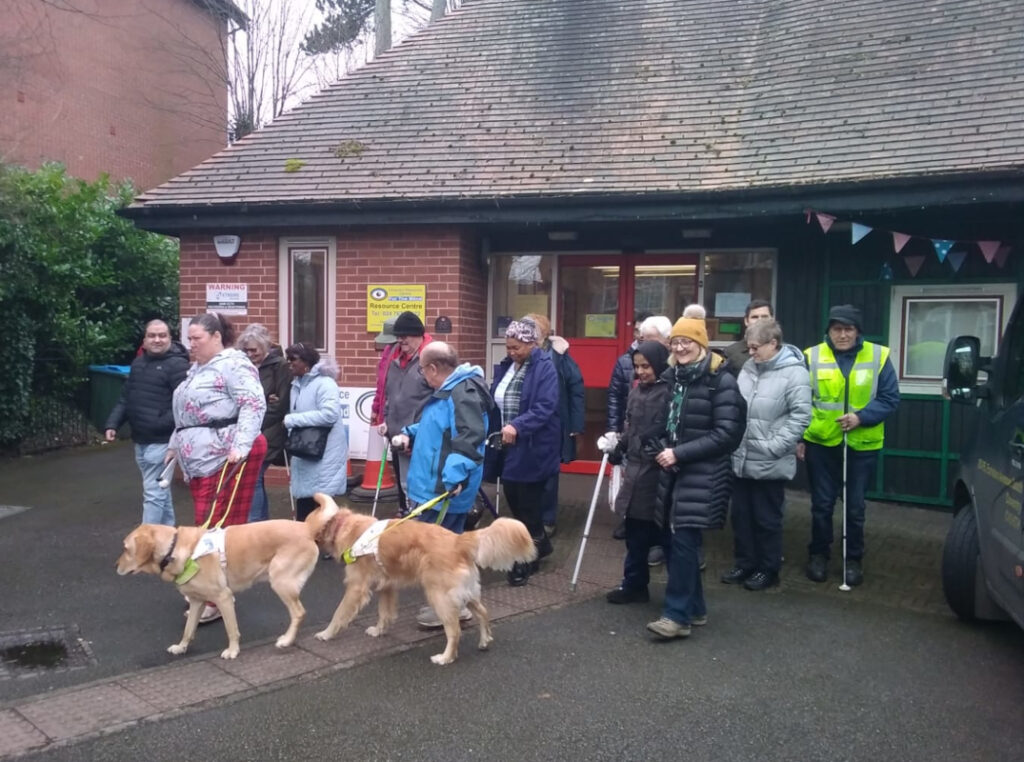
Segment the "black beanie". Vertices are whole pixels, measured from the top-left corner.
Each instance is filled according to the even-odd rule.
[[[861,318],[861,311],[857,308],[849,304],[833,306],[829,311],[828,322],[829,327],[833,322],[837,322],[855,327],[859,333],[862,331]]]
[[[416,314],[410,311],[406,311],[398,315],[395,320],[392,332],[394,336],[398,337],[407,336],[423,336],[425,332],[424,324]]]
[[[666,370],[668,364],[669,350],[657,341],[645,341],[640,344],[634,352],[643,355],[649,362],[656,377],[660,377],[662,373]]]

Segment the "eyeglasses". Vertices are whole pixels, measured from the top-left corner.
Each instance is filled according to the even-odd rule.
[[[246,354],[251,355],[258,354],[259,352],[258,348],[252,347],[246,347],[241,350]]]
[[[671,339],[670,347],[674,349],[687,349],[695,345],[697,343],[691,339],[681,338]]]
[[[754,353],[758,351],[763,345],[753,345],[749,344],[748,343],[747,348],[748,353]]]
[[[285,358],[288,363],[299,361],[300,358],[299,358],[295,356],[290,356]]]

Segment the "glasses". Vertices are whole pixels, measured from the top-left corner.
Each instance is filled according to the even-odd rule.
[[[687,349],[695,345],[697,343],[691,339],[681,338],[671,339],[670,347],[674,349]]]
[[[301,358],[299,358],[295,356],[289,356],[285,358],[287,362],[290,363],[298,361]]]
[[[246,354],[251,355],[258,354],[259,352],[258,348],[252,347],[246,347],[241,350]]]
[[[748,343],[747,348],[748,353],[754,353],[758,351],[763,345],[755,345],[749,344]]]

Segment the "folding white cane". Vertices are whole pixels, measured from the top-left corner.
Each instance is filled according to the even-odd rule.
[[[158,485],[160,488],[167,489],[170,487],[176,463],[176,459],[173,459],[167,463],[164,469],[161,473]]]
[[[288,478],[288,490],[291,507],[291,515],[293,520],[295,520],[297,515],[295,501],[295,499],[291,491],[290,470],[290,465],[287,451],[283,451],[286,470],[286,474]]]
[[[589,537],[591,526],[601,487],[609,458],[609,453],[605,452],[602,459],[598,476],[591,502],[575,567],[570,586],[571,591],[575,592],[577,588],[577,582],[587,541]]]
[[[847,583],[847,477],[848,472],[847,455],[847,435],[844,431],[843,438],[843,443],[842,464],[843,472],[842,476],[843,482],[842,490],[843,512],[842,530],[843,550],[843,571],[842,584],[838,587],[842,591],[850,591],[851,587]]]

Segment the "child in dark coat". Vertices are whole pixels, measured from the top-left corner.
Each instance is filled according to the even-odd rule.
[[[654,458],[663,446],[658,441],[665,436],[670,389],[660,377],[667,367],[669,352],[660,342],[648,341],[640,344],[632,354],[633,366],[639,383],[629,392],[623,432],[617,440],[606,434],[597,444],[602,450],[624,456],[624,471],[622,483],[615,502],[615,511],[624,518],[626,550],[622,585],[606,594],[608,602],[617,604],[648,601],[649,566],[648,555],[650,548],[661,543],[661,532],[655,521],[656,498],[661,469]]]

